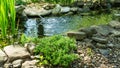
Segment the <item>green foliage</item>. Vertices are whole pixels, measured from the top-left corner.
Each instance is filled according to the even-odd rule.
[[[31,41],[35,39],[35,38],[28,37],[24,34],[22,34],[20,38],[20,43],[24,44],[29,42],[33,42]]]
[[[31,3],[40,2],[42,0],[14,0],[16,1],[16,5],[22,5],[20,4],[25,5]]]
[[[85,16],[81,19],[82,21],[81,20],[79,26],[82,27],[88,27],[92,25],[99,25],[108,24],[112,19],[112,15],[107,15],[103,14],[105,15],[95,16],[93,17],[89,16]]]
[[[22,4],[26,4],[38,2],[42,2],[42,1],[55,4],[68,5],[74,2],[74,0],[16,0],[16,4],[18,5]]]
[[[13,0],[0,0],[0,27],[2,38],[6,38],[7,35],[10,34],[14,35],[15,33],[15,15],[16,17],[15,13],[16,14],[14,5],[15,1]]]
[[[45,0],[45,2],[46,2],[52,3],[57,4],[55,3],[63,5],[68,5],[74,2],[74,0]]]
[[[42,61],[40,60],[41,61],[40,64],[43,63],[41,64],[48,63],[50,65],[54,65],[65,66],[65,67],[69,65],[70,63],[71,62],[78,57],[73,53],[76,48],[75,40],[73,39],[67,38],[69,37],[65,37],[58,35],[54,35],[56,36],[41,38],[43,39],[39,39],[39,42],[34,51],[36,55],[37,54],[41,54],[43,57]]]

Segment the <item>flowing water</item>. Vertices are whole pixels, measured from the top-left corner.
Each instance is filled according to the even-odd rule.
[[[76,15],[72,16],[67,16],[53,17],[43,17],[45,18],[41,17],[40,22],[41,23],[37,23],[36,20],[37,19],[28,19],[28,21],[26,21],[25,25],[26,29],[25,33],[27,36],[36,37],[39,33],[42,34],[42,32],[45,36],[49,36],[58,34],[62,34],[68,31],[74,30],[78,28],[78,25],[81,20],[81,16],[77,16]],[[43,28],[40,28],[41,27]]]

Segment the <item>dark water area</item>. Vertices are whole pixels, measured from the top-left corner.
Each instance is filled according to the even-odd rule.
[[[36,18],[32,18],[27,20],[24,26],[25,26],[26,29],[24,33],[25,33],[26,36],[35,37],[39,37],[37,36],[44,34],[42,35],[49,36],[50,36],[58,34],[64,34],[66,32],[77,29],[80,21],[81,21],[81,16],[77,15],[72,15],[74,16],[63,16],[57,17],[53,16],[49,17],[43,17],[45,18],[42,17],[38,20],[41,22],[37,22],[37,19]]]

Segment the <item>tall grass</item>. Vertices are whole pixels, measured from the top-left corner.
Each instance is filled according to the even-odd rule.
[[[15,26],[15,19],[16,15],[14,14],[16,14],[15,9],[15,0],[0,0],[0,27],[2,38],[6,38],[7,35],[10,34],[14,35],[15,33],[15,29],[16,31]]]

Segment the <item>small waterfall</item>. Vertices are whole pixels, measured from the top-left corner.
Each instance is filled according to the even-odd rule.
[[[24,27],[25,25],[26,30],[25,31],[25,35],[29,37],[38,37],[38,26],[36,20],[37,19],[28,19],[25,24]]]
[[[46,36],[50,36],[58,34],[62,34],[68,31],[76,29],[80,21],[81,17],[82,16],[67,16],[53,17],[44,17],[44,19],[41,15],[39,19],[34,18],[36,19],[28,19],[25,24],[26,32],[25,30],[25,35],[29,37],[36,37],[45,35]]]

